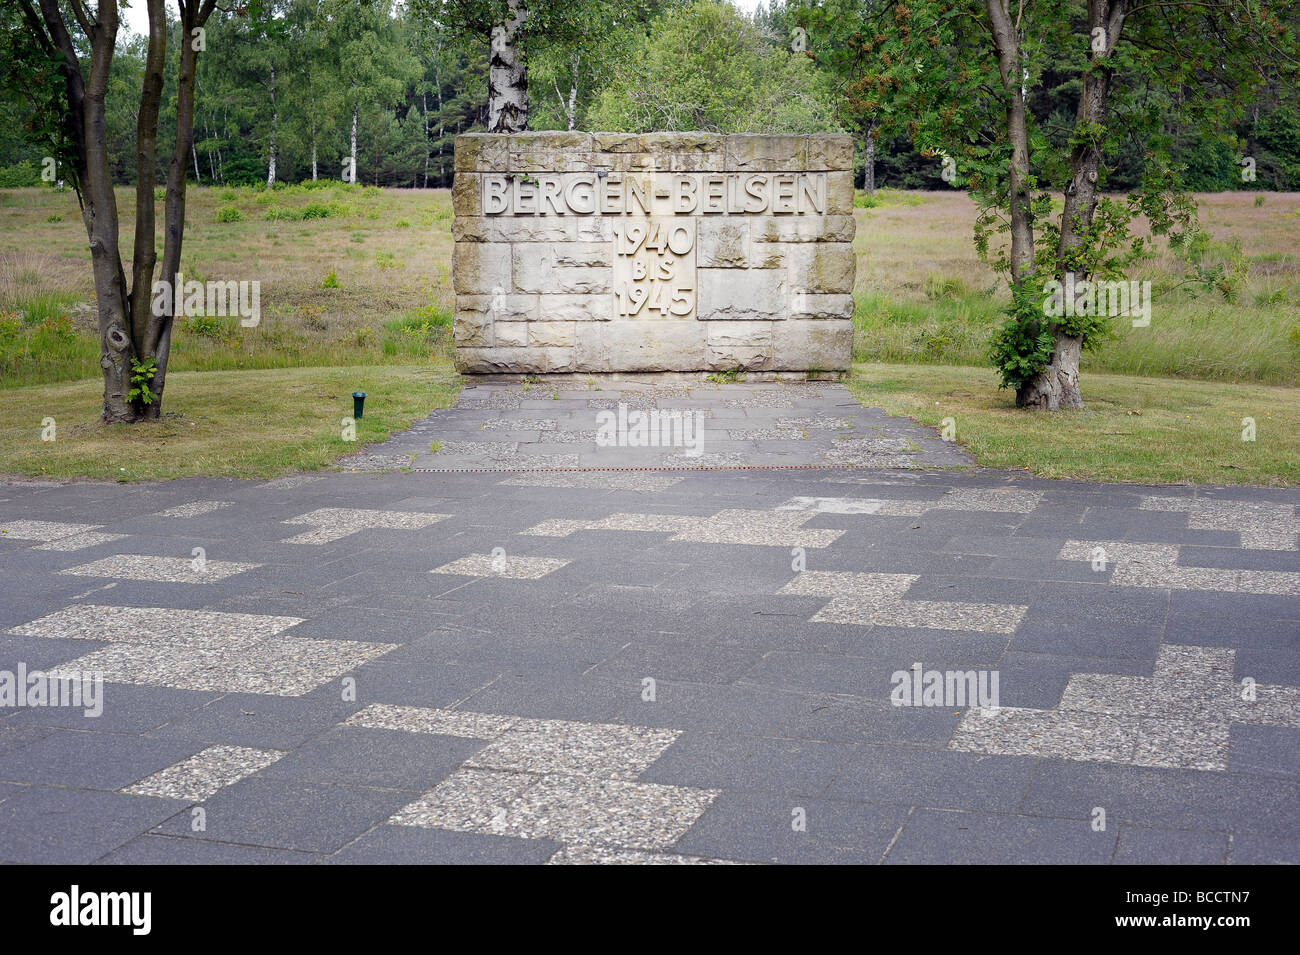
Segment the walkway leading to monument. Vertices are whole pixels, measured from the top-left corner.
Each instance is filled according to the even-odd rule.
[[[0,863],[772,862],[1147,863],[1300,862],[1300,492],[1291,489],[1134,487],[1040,480],[1016,472],[821,466],[783,469],[541,470],[301,474],[269,482],[193,479],[151,485],[0,483]],[[469,389],[458,406],[389,443],[488,468],[509,467],[544,453],[542,435],[587,431],[599,401],[701,410],[742,448],[704,449],[756,460],[777,442],[787,463],[817,463],[844,436],[859,443],[905,437],[923,450],[876,449],[916,461],[959,453],[908,423],[854,408],[838,385],[687,387],[685,397],[492,386]],[[587,464],[600,455],[556,442],[547,446]],[[773,429],[808,433],[809,438],[734,436]]]
[[[464,389],[454,406],[440,411],[386,442],[341,463],[348,468],[386,470],[403,466],[421,470],[527,470],[657,468],[746,468],[856,466],[902,468],[971,466],[973,460],[960,446],[942,440],[935,430],[860,404],[841,383],[829,382],[775,381],[714,382],[701,375],[549,376],[543,379],[480,380]]]

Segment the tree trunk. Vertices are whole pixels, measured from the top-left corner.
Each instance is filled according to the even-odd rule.
[[[350,158],[349,167],[349,182],[353,184],[357,183],[357,166],[356,162],[357,154],[357,136],[359,109],[359,103],[354,103],[352,113]]]
[[[181,41],[176,93],[176,133],[174,147],[169,165],[164,216],[163,276],[174,282],[180,267],[183,239],[187,182],[186,157],[194,144],[195,91],[198,51],[194,33],[204,27],[215,6],[216,0],[193,0],[181,7]],[[174,320],[173,303],[169,301],[159,314],[152,314],[142,348],[143,354],[155,360],[153,379],[148,386],[156,398],[142,409],[145,418],[158,419],[161,414]]]
[[[1008,12],[1005,0],[985,0],[997,51],[1000,77],[1007,100],[1006,113],[1006,130],[1012,153],[1009,175],[1009,198],[1011,225],[1011,247],[1010,264],[1013,283],[1018,287],[1032,274],[1034,253],[1031,199],[1027,185],[1029,175],[1028,140],[1022,58],[1017,30]]]
[[[51,55],[60,57],[68,109],[64,126],[74,146],[74,169],[91,256],[101,343],[100,363],[104,378],[102,418],[107,422],[129,422],[137,418],[127,397],[134,349],[130,331],[130,311],[125,278],[119,253],[118,214],[112,185],[106,139],[105,99],[119,22],[117,4],[112,0],[102,1],[95,23],[87,22],[79,7],[72,8],[89,44],[84,78],[77,48],[65,24],[58,0],[40,0],[40,21],[35,21],[35,12],[25,7],[24,15]]]
[[[875,177],[874,170],[876,145],[874,135],[876,124],[874,117],[868,124],[865,140],[864,175],[864,190],[870,195],[875,193]]]
[[[428,116],[427,95],[427,90],[422,92],[422,102],[425,142],[423,169],[423,187],[428,189],[428,183],[430,156],[429,140],[430,138],[430,129]]]
[[[524,0],[507,0],[509,16],[506,21],[492,27],[489,72],[488,131],[498,133],[516,133],[528,130],[529,98],[525,57],[517,42],[518,36],[528,17],[528,13]]]
[[[270,77],[269,96],[272,109],[267,189],[273,188],[276,178],[277,154],[278,107],[276,102],[275,87],[275,70],[273,64],[270,68]]]
[[[1071,156],[1071,180],[1065,191],[1058,249],[1057,270],[1064,287],[1074,287],[1091,277],[1092,267],[1082,256],[1087,244],[1086,233],[1090,229],[1099,199],[1100,142],[1095,136],[1078,135]],[[1127,0],[1090,0],[1088,5],[1089,35],[1104,40],[1099,50],[1095,44],[1091,50],[1092,67],[1084,74],[1076,116],[1076,133],[1104,125],[1113,70],[1109,61],[1123,26]],[[1017,403],[1024,407],[1046,410],[1085,407],[1078,382],[1083,338],[1069,335],[1059,324],[1050,327],[1055,341],[1053,357],[1047,368],[1024,386],[1017,394]]]
[[[313,127],[312,138],[311,165],[313,182],[317,181],[318,175],[317,148],[316,137],[314,128]]]
[[[567,107],[568,131],[574,131],[576,122],[576,102],[578,90],[580,63],[580,58],[576,53],[572,59],[572,76]]]

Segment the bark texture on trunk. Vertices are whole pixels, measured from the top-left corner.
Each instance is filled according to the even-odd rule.
[[[1100,196],[1099,176],[1102,144],[1093,137],[1080,137],[1071,154],[1071,179],[1065,191],[1056,268],[1062,282],[1072,287],[1090,278],[1090,270],[1081,257]],[[1128,0],[1088,0],[1088,35],[1101,41],[1090,48],[1091,65],[1083,78],[1076,115],[1076,131],[1104,124],[1107,118],[1108,98],[1114,70],[1111,65],[1112,53],[1121,33]],[[1017,403],[1024,407],[1046,410],[1075,409],[1085,407],[1078,381],[1083,339],[1068,335],[1060,326],[1053,325],[1055,348],[1050,365],[1017,393]]]
[[[273,187],[276,181],[277,161],[278,108],[275,88],[276,74],[273,64],[270,68],[270,76],[269,95],[272,114],[269,149],[268,177],[267,184],[268,188]]]
[[[997,51],[1000,79],[1008,98],[1006,110],[1006,129],[1012,152],[1009,174],[1009,193],[1011,246],[1010,263],[1013,284],[1019,285],[1032,274],[1034,253],[1031,199],[1027,186],[1029,175],[1028,140],[1022,58],[1017,28],[1007,9],[1006,0],[985,0]]]
[[[864,189],[869,195],[875,193],[875,173],[874,169],[876,146],[874,135],[876,124],[874,118],[868,125],[865,138],[864,161]]]
[[[354,103],[352,114],[348,181],[354,185],[357,181],[357,137],[359,110],[359,103]]]
[[[1052,358],[1047,367],[1024,387],[1017,391],[1016,406],[1033,410],[1056,411],[1065,408],[1083,408],[1079,387],[1079,371],[1083,340],[1079,337],[1066,335],[1060,328],[1054,328],[1054,349]]]
[[[508,19],[492,28],[489,73],[488,131],[498,133],[513,133],[525,131],[528,125],[529,97],[525,57],[517,42],[519,34],[529,15],[524,0],[508,0]]]
[[[195,95],[198,54],[202,48],[196,32],[203,29],[215,6],[217,0],[178,0],[180,9],[181,41],[176,92],[177,127],[173,151],[169,162],[164,215],[164,232],[162,276],[173,283],[180,268],[184,227],[187,178],[185,157],[194,144]],[[142,345],[143,354],[155,360],[155,367],[150,389],[155,394],[155,400],[141,409],[143,417],[154,420],[161,416],[174,319],[172,303],[168,303],[159,314],[152,314]]]

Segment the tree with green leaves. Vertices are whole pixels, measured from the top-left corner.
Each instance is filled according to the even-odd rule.
[[[590,126],[613,131],[698,130],[721,132],[804,132],[839,131],[833,90],[828,79],[811,60],[784,47],[767,41],[760,29],[728,3],[717,0],[695,0],[690,5],[670,7],[637,42],[630,55],[614,68],[612,80],[602,89],[589,114]]]
[[[993,361],[1021,407],[1048,410],[1083,407],[1078,375],[1082,352],[1104,339],[1109,321],[1088,308],[1049,309],[1048,282],[1086,294],[1092,282],[1116,280],[1149,252],[1151,239],[1134,226],[1143,217],[1152,236],[1165,236],[1177,250],[1196,230],[1196,211],[1172,151],[1174,126],[1204,138],[1229,140],[1245,105],[1270,73],[1294,76],[1297,63],[1297,12],[1250,0],[896,0],[864,21],[868,52],[878,58],[882,115],[961,177],[979,206],[976,248],[1008,277],[1013,299],[1007,322],[994,339]],[[1073,115],[1062,129],[1039,117],[1033,105],[1049,79],[1054,89],[1069,81],[1074,97]],[[1105,195],[1108,173],[1120,160],[1138,159],[1141,181],[1126,198]]]
[[[547,53],[567,65],[570,72],[566,84],[573,107],[565,111],[576,125],[576,103],[580,88],[594,85],[594,77],[584,82],[584,62],[604,62],[604,50],[622,47],[629,36],[643,29],[647,19],[670,0],[412,0],[411,13],[457,36],[489,45],[487,128],[490,132],[515,133],[529,129],[532,104],[528,67],[529,58]]]
[[[130,282],[121,259],[118,214],[108,143],[107,101],[120,24],[118,0],[100,0],[93,11],[81,0],[18,0],[29,45],[22,54],[27,88],[40,89],[44,111],[37,134],[77,192],[89,241],[97,305],[103,379],[103,421],[132,422],[160,416],[173,319],[171,303],[160,309],[154,307],[153,282],[158,261],[155,240],[154,188],[157,180],[158,128],[169,27],[163,0],[146,0],[149,26],[136,127],[136,222]],[[178,271],[183,237],[187,168],[193,135],[195,66],[206,45],[205,25],[217,0],[177,0],[180,50],[177,84],[176,132],[166,182],[162,276],[168,279]]]
[[[401,41],[399,27],[393,18],[391,0],[332,0],[328,8],[330,42],[337,51],[340,73],[345,89],[344,98],[350,118],[348,181],[357,182],[358,129],[362,106],[390,107],[401,101],[408,85],[416,81],[419,73],[419,64]]]

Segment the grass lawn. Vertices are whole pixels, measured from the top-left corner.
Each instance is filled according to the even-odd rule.
[[[995,371],[976,367],[858,363],[848,386],[861,401],[939,428],[946,417],[955,421],[957,441],[967,446],[980,466],[1003,469],[1024,469],[1042,477],[1162,484],[1249,484],[1294,486],[1300,483],[1300,388],[1088,374],[1086,366],[1082,380],[1086,409],[1080,412],[1032,413],[1016,410],[1012,392],[998,390]],[[1255,441],[1242,441],[1243,418],[1255,419]]]
[[[445,363],[417,365],[322,367],[212,372],[181,372],[169,374],[162,421],[147,424],[107,426],[99,422],[103,386],[99,378],[0,390],[0,473],[53,477],[85,477],[123,481],[160,480],[193,476],[260,478],[325,467],[338,458],[453,402],[461,382]],[[366,391],[365,416],[356,423],[356,442],[343,441],[341,419],[352,416],[352,391]],[[42,419],[55,418],[55,441],[42,442]]]

